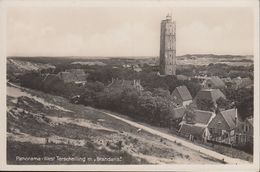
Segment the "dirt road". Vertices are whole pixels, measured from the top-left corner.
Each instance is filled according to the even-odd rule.
[[[161,132],[148,127],[137,123],[112,114],[107,112],[101,111],[101,112],[105,113],[105,114],[120,120],[129,124],[133,126],[141,129],[151,133],[162,137],[171,141],[175,141],[183,145],[184,146],[194,150],[198,151],[207,155],[215,158],[220,160],[224,160],[226,163],[231,164],[247,164],[250,162],[239,159],[232,158],[221,154],[216,152],[202,147],[194,144],[190,142],[180,139],[172,135]]]

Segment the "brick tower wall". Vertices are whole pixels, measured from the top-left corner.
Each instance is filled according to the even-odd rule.
[[[160,74],[163,75],[175,75],[176,73],[176,27],[175,22],[170,19],[165,19],[167,20],[162,20],[161,25],[160,45]]]

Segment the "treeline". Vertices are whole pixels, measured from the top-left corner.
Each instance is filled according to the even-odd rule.
[[[108,87],[104,85],[104,83],[97,81],[89,82],[85,85],[79,85],[72,83],[65,83],[60,79],[58,77],[52,76],[47,77],[35,72],[31,73],[28,73],[20,77],[20,81],[22,86],[43,91],[44,92],[61,96],[68,98],[74,103],[85,104],[83,105],[109,110],[120,113],[151,124],[156,125],[164,126],[168,126],[169,119],[174,116],[173,110],[174,106],[170,91],[159,88],[154,88],[152,92],[147,90],[143,91],[136,89],[132,84],[128,84],[120,85],[122,84],[112,85]]]
[[[177,86],[184,85],[188,88],[192,96],[194,97],[200,89],[201,87],[199,81],[194,79],[195,80],[184,80],[186,81],[179,80],[174,76],[158,76],[157,73],[156,69],[150,68],[152,67],[146,66],[144,67],[143,71],[139,72],[135,72],[131,69],[121,67],[113,68],[110,66],[107,66],[103,67],[92,67],[85,70],[85,72],[89,74],[88,77],[88,81],[93,81],[91,82],[98,81],[107,84],[111,82],[112,78],[116,79],[133,80],[140,80],[142,85],[145,89],[151,91],[152,93],[154,89],[161,88],[170,91],[170,94]]]
[[[50,76],[44,75],[40,74],[42,73],[36,72],[30,72],[32,73],[27,73],[19,77],[19,79],[21,86],[34,89],[43,91],[43,92],[52,94],[60,96],[67,98],[71,98],[72,96],[77,95],[81,93],[85,90],[84,86],[78,85],[74,83],[66,83],[58,77],[54,75],[48,75]]]
[[[239,116],[243,118],[241,119],[245,119],[245,118],[253,115],[254,113],[254,92],[253,88],[242,88],[237,90],[231,89],[224,89],[223,92],[226,96],[226,98],[232,102],[234,102],[234,104],[238,109]]]
[[[79,99],[79,103],[85,105],[103,109],[107,109],[116,112],[118,112],[136,119],[155,125],[159,125],[165,127],[169,125],[169,118],[174,117],[173,108],[174,108],[172,99],[169,92],[165,90],[161,89],[157,89],[153,92],[147,91],[142,92],[130,85],[117,87],[103,87],[101,82],[95,82],[97,83],[92,83],[88,85],[86,90]]]
[[[247,66],[232,66],[225,64],[217,63],[215,64],[211,63],[208,65],[200,66],[188,65],[182,66],[178,68],[177,69],[176,74],[180,74],[189,76],[193,76],[198,75],[201,73],[203,73],[209,76],[218,76],[221,78],[225,78],[230,77],[231,79],[241,76],[239,77],[244,78],[248,77],[253,80],[253,74],[254,69],[253,65]]]
[[[144,66],[143,71],[139,72],[135,72],[130,68],[124,68],[120,66],[115,67],[109,66],[89,66],[61,65],[51,74],[47,78],[45,72],[33,72],[25,74],[19,77],[20,82],[22,86],[69,98],[77,95],[81,96],[79,102],[86,105],[111,110],[125,114],[129,116],[134,116],[148,120],[151,122],[156,121],[165,120],[166,115],[164,114],[172,115],[170,106],[168,102],[171,102],[170,97],[171,92],[178,86],[185,85],[190,92],[193,98],[201,88],[199,81],[194,79],[188,80],[179,80],[174,76],[167,76],[163,77],[157,75],[156,69],[149,66]],[[222,90],[229,101],[225,102],[224,100],[219,101],[222,108],[231,107],[229,103],[234,102],[242,118],[246,117],[253,114],[253,90],[244,88],[236,91],[231,89],[226,89]],[[74,83],[65,83],[59,78],[54,75],[69,68],[80,68],[84,69],[88,76],[86,85],[78,85]],[[112,81],[112,78],[126,80],[140,80],[144,89],[141,93],[131,86],[115,88],[111,87],[107,89],[107,85]],[[199,102],[200,109],[211,110],[212,108],[212,102]],[[204,68],[209,68],[213,71],[219,67],[218,71],[223,68],[229,68],[225,65],[210,65]],[[244,71],[245,68],[237,67],[232,67],[232,69],[240,70]],[[193,74],[197,71],[196,67],[191,67]],[[253,71],[252,67],[247,67],[249,73]],[[189,72],[189,68],[182,68],[187,73]]]
[[[156,72],[152,72],[145,70],[141,72],[134,72],[133,70],[121,67],[115,68],[108,66],[101,67],[97,66],[92,66],[84,69],[87,74],[88,72],[88,77],[86,85],[78,85],[74,83],[65,83],[60,78],[55,75],[56,72],[52,74],[45,74],[42,72],[33,72],[22,75],[19,79],[22,86],[43,91],[44,92],[61,96],[71,99],[74,103],[78,103],[98,108],[107,109],[112,111],[121,113],[146,122],[155,125],[168,126],[169,118],[173,117],[174,113],[173,112],[174,105],[172,100],[171,93],[177,86],[186,85],[193,97],[200,89],[200,84],[196,81],[180,81],[174,76],[168,76],[162,77],[157,75]],[[115,86],[106,87],[111,82],[112,78],[116,79],[129,80],[140,79],[143,87],[144,91],[137,90],[133,85]],[[60,70],[63,71],[66,69],[64,65]]]

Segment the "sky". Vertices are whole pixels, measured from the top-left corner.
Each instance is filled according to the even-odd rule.
[[[106,7],[77,6],[69,7],[34,7],[21,6],[17,7],[9,7],[7,11],[6,38],[8,56],[159,56],[160,22],[166,17],[167,13],[171,13],[176,23],[176,46],[177,55],[192,54],[202,53],[206,54],[210,53],[215,54],[232,54],[249,55],[254,53],[254,19],[253,10],[248,7],[165,7],[147,7],[143,6],[129,7],[116,7],[112,6]]]

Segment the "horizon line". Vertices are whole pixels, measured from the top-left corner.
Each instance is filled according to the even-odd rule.
[[[86,56],[78,55],[80,56],[74,55],[63,55],[65,56],[59,55],[55,56],[47,55],[37,55],[33,56],[23,55],[13,55],[9,56],[6,56],[6,58],[15,57],[33,57],[31,58],[40,57],[48,57],[59,58],[66,57],[83,58],[87,57],[110,58],[120,58],[139,57],[149,58],[151,57],[156,58],[158,57],[159,59],[159,56],[146,55],[134,56],[124,55],[106,56],[96,55]],[[221,54],[205,53],[198,53],[190,54],[192,53],[189,53],[185,54],[175,56],[178,57],[193,55],[207,55],[224,56],[254,56],[254,54]]]

